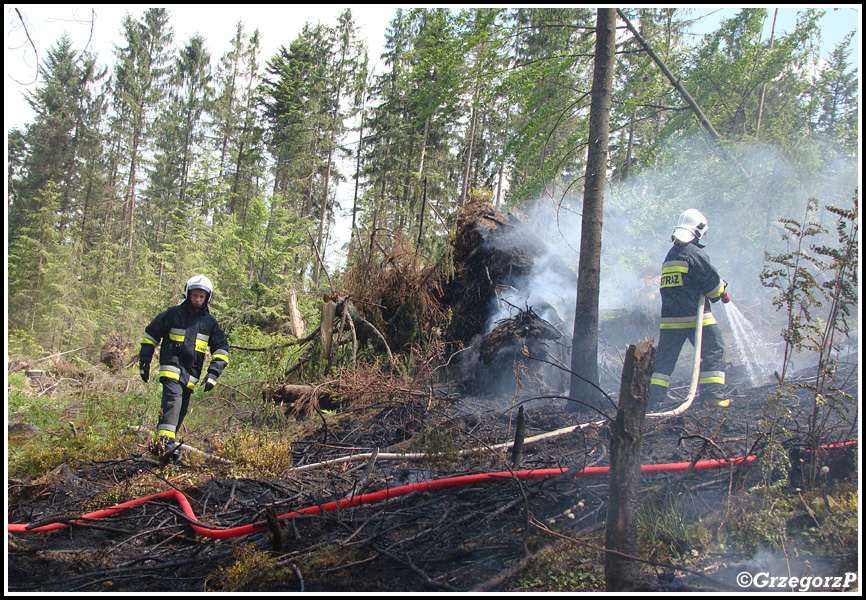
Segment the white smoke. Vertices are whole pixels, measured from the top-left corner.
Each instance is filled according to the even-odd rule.
[[[576,294],[576,285],[574,279],[566,277],[558,270],[551,266],[552,255],[548,254],[541,257],[535,262],[529,275],[500,292],[494,309],[487,323],[486,332],[491,331],[500,320],[511,318],[519,311],[531,309],[540,317],[559,329],[567,335],[571,335]]]
[[[710,227],[704,242],[710,259],[728,285],[729,291],[754,336],[765,348],[779,349],[773,360],[780,361],[779,333],[784,325],[784,315],[778,313],[771,302],[777,291],[765,288],[760,281],[766,253],[778,254],[786,250],[779,219],[803,220],[808,198],[817,198],[822,209],[830,204],[848,209],[858,186],[858,162],[827,147],[805,146],[795,154],[785,154],[770,146],[742,144],[728,150],[736,156],[724,161],[702,140],[684,140],[665,157],[657,169],[647,169],[626,181],[610,184],[605,191],[601,256],[600,312],[622,311],[658,317],[661,302],[656,283],[663,259],[671,245],[670,236],[680,212],[696,207],[707,216]],[[548,253],[539,258],[527,278],[501,294],[499,303],[488,321],[488,332],[499,321],[528,306],[568,336],[572,335],[576,286],[549,269],[554,255],[578,273],[582,198],[572,195],[536,202],[521,219],[546,246]],[[829,234],[811,242],[835,245],[835,216],[823,210],[818,216]],[[724,310],[713,310],[732,345],[734,335]],[[644,335],[657,338],[657,324],[640,331]],[[737,352],[729,351],[728,361],[737,362]]]

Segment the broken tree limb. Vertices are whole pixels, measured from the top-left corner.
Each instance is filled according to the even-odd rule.
[[[525,411],[522,405],[519,408],[514,442],[512,450],[512,469],[518,469],[522,460],[524,440],[525,440],[526,426]]]
[[[375,454],[378,460],[422,460],[427,458],[431,455],[425,452],[415,453],[379,453],[377,449],[375,452],[371,452],[345,456],[306,465],[291,468],[286,472],[287,474],[302,472],[335,465],[363,460],[370,460]]]
[[[709,447],[712,446],[719,450],[718,446],[716,446],[715,441],[728,418],[723,418],[712,437],[708,438],[699,435],[685,436],[680,440],[696,437],[704,440],[704,443],[694,455],[690,463],[688,468],[671,481],[665,481],[649,489],[650,492],[657,492],[668,486],[676,486],[681,483],[694,472],[695,465],[701,460]]]
[[[361,315],[350,302],[344,300],[337,308],[337,314],[342,315],[342,311],[347,311],[352,322],[353,340],[359,334],[364,337],[372,337],[380,344],[382,349],[387,353],[391,364],[394,365],[394,358],[390,348],[385,338],[381,332]]]
[[[311,242],[311,244],[315,252],[318,264],[321,266],[321,272],[323,272],[328,280],[329,286],[333,291],[334,287],[329,274],[328,273],[327,266],[324,261],[320,251],[319,246],[308,229],[307,228],[306,232]],[[313,279],[317,279],[317,275],[316,277]]]
[[[336,341],[335,346],[339,346],[342,342],[343,333],[346,327],[347,320],[350,319],[348,311],[343,311],[340,321],[340,324],[336,336]],[[327,362],[323,372],[326,376],[329,373],[336,355],[336,351],[329,354]],[[355,356],[354,347],[353,345],[353,365]],[[354,341],[354,334],[353,339]]]
[[[372,473],[379,455],[379,449],[375,448],[364,470],[364,471],[358,481],[355,483],[353,495],[359,495],[363,494],[369,480],[369,478]]]
[[[625,559],[646,564],[655,567],[675,570],[694,575],[714,584],[720,590],[729,590],[733,591],[735,589],[732,585],[713,578],[705,573],[675,564],[669,563],[664,563],[635,556],[600,547],[578,538],[581,536],[571,536],[552,530],[544,524],[533,519],[533,526],[543,532],[558,538],[578,544],[579,546],[602,552],[606,554],[616,554]],[[645,591],[658,591],[656,590],[642,590]]]
[[[205,457],[226,464],[233,464],[233,461],[221,457],[204,451],[195,447],[189,445],[184,442],[183,445],[183,450],[192,452],[203,455]],[[144,435],[149,435],[153,433],[152,429],[140,426],[128,425],[128,429]]]
[[[681,83],[680,79],[674,76],[663,61],[654,51],[647,41],[640,35],[635,27],[621,9],[617,9],[618,16],[623,19],[635,38],[661,70],[688,105],[697,118],[702,128],[714,142],[720,142],[722,138],[713,126],[700,107]],[[733,162],[743,175],[750,180],[750,176],[742,164],[725,149],[722,145],[716,144],[714,151],[718,152],[724,159]]]
[[[363,453],[359,454],[348,455],[290,469],[289,472],[297,472],[311,470],[348,462],[367,460],[374,454],[371,453]],[[572,433],[580,429],[603,424],[607,420],[601,420],[570,426],[524,439],[524,446],[539,441]],[[421,452],[417,453],[378,453],[378,460],[422,460],[430,457],[430,453]],[[463,449],[458,452],[460,456],[486,451],[493,451],[506,450],[514,444],[513,440],[493,445]]]
[[[77,352],[91,346],[87,345],[82,347],[67,351],[53,354],[48,356],[37,359],[36,362],[42,362],[68,354],[72,353]]]
[[[283,343],[264,347],[248,347],[230,344],[228,348],[246,351],[259,352],[265,352],[291,346],[305,344],[311,341],[319,335],[320,330],[318,327],[305,338]]]
[[[708,134],[714,141],[718,141],[720,136],[696,102],[689,93],[682,85],[679,78],[675,77],[662,60],[655,52],[649,44],[639,33],[635,27],[621,9],[616,9],[618,14],[623,20],[636,39],[653,60],[686,102],[695,114],[700,124]]]

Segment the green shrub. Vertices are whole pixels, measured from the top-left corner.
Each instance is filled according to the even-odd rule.
[[[34,394],[30,388],[29,380],[24,374],[11,374],[7,383],[8,400],[7,405],[7,417],[10,422],[21,422],[44,429],[59,425],[63,412],[63,406],[55,399],[50,396],[41,396]]]
[[[233,433],[227,438],[216,443],[217,454],[223,458],[236,462],[236,469],[246,469],[246,476],[256,477],[279,476],[292,466],[291,445],[291,439],[275,438],[267,433],[254,432],[248,429],[244,429]]]
[[[9,331],[8,338],[8,352],[10,356],[18,356],[33,359],[41,358],[44,354],[44,349],[36,341],[31,332],[25,330],[18,329]]]
[[[251,543],[237,547],[232,553],[236,560],[232,565],[220,567],[217,573],[208,579],[208,586],[225,592],[238,591],[259,591],[266,590],[269,586],[293,577],[291,569],[279,566],[277,558],[267,553],[258,550]]]

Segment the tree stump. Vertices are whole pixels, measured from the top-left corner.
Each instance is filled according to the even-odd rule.
[[[333,343],[334,325],[334,320],[336,312],[336,304],[333,300],[327,299],[323,304],[320,330],[321,332],[321,349],[320,360],[323,367],[328,364]]]
[[[617,416],[612,426],[609,504],[606,528],[606,549],[614,551],[606,553],[605,562],[606,591],[631,591],[652,589],[647,582],[642,580],[638,564],[633,560],[622,555],[637,556],[637,496],[640,484],[641,450],[642,435],[649,394],[649,384],[654,362],[656,348],[651,341],[643,341],[638,344],[629,346],[624,364]]]
[[[292,333],[296,338],[301,339],[305,332],[306,327],[299,309],[296,290],[293,284],[291,284],[289,290],[289,302],[288,306],[291,324]]]

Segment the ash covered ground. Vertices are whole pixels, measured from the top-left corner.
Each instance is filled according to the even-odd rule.
[[[174,501],[155,500],[122,513],[55,532],[13,534],[8,537],[8,591],[17,592],[128,591],[297,591],[372,592],[518,590],[520,573],[552,548],[582,547],[587,590],[598,586],[603,554],[593,548],[602,541],[608,491],[606,477],[567,477],[523,481],[511,478],[433,491],[418,491],[383,502],[280,520],[281,541],[269,530],[222,541],[197,535]],[[125,497],[144,472],[187,495],[198,522],[222,529],[265,520],[269,506],[277,515],[355,495],[459,475],[508,471],[513,468],[511,450],[490,448],[513,439],[518,406],[524,405],[528,438],[574,426],[595,418],[572,411],[541,384],[527,384],[509,397],[469,394],[452,386],[435,387],[427,397],[398,398],[357,412],[352,418],[327,417],[312,435],[293,444],[294,468],[379,449],[381,455],[436,451],[426,459],[347,462],[266,479],[229,477],[224,466],[209,462],[199,467],[157,467],[144,455],[117,461],[61,467],[38,482],[9,486],[9,522],[45,523],[66,520],[108,506],[112,490]],[[721,412],[694,406],[676,419],[647,419],[643,444],[644,464],[673,463],[761,454],[755,435],[773,385],[735,390],[732,410]],[[730,495],[759,484],[762,472],[756,462],[728,469],[644,475],[645,490],[679,490],[682,511],[721,513],[730,510]],[[602,423],[525,444],[520,469],[578,468],[608,465],[609,429]],[[736,590],[729,569],[761,558],[744,552],[702,556],[696,547],[692,563],[701,563],[703,575],[645,565],[659,590]],[[813,412],[805,396],[786,420],[786,445],[795,461],[790,486],[798,485],[797,458],[808,445],[806,427]],[[823,426],[823,444],[857,440],[856,404],[831,412]],[[855,448],[822,456],[829,479],[856,480]],[[856,395],[857,367],[850,364],[836,375],[841,385]],[[822,559],[811,555],[811,569]]]

